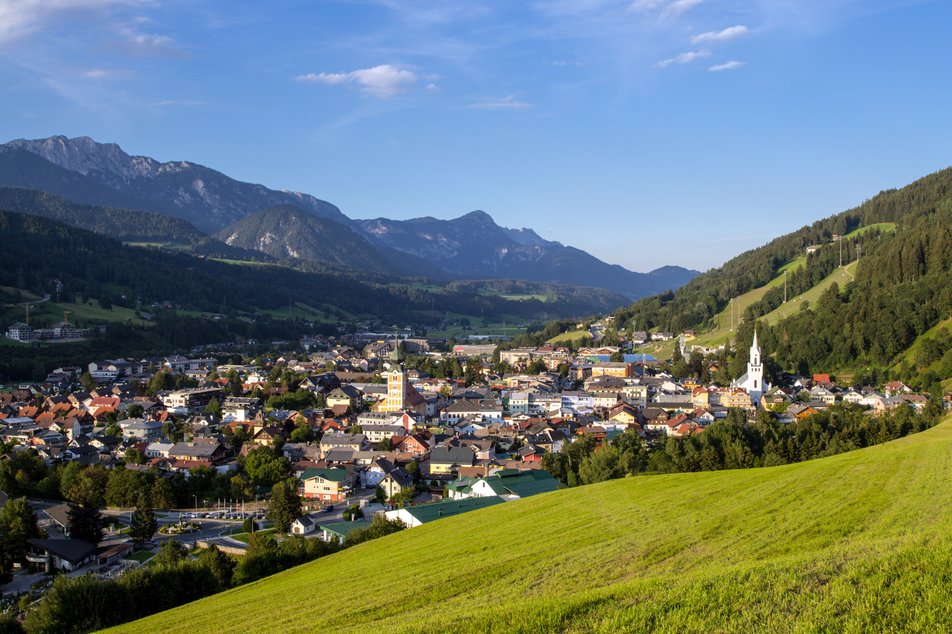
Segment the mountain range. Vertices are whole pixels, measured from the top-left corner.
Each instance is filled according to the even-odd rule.
[[[0,146],[0,185],[27,188],[55,194],[79,204],[147,211],[182,219],[204,234],[211,235],[233,247],[258,251],[274,258],[322,262],[367,272],[440,279],[515,279],[609,289],[633,299],[680,287],[699,273],[672,265],[646,273],[633,272],[617,265],[608,264],[579,249],[542,239],[531,229],[510,229],[497,225],[487,213],[475,210],[451,221],[433,218],[353,220],[332,204],[308,194],[270,189],[263,185],[241,182],[211,168],[187,161],[161,162],[146,156],[131,156],[114,143],[99,143],[88,137],[55,136],[36,140],[17,139]]]

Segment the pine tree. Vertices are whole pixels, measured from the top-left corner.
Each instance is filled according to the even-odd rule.
[[[132,539],[136,544],[141,545],[150,540],[158,528],[158,523],[153,510],[147,503],[145,495],[144,494],[139,497],[136,508],[131,517],[130,535]]]
[[[101,540],[103,534],[101,516],[99,507],[88,503],[72,504],[68,513],[69,521],[69,534],[71,538],[76,539],[84,540],[97,545]]]
[[[272,490],[268,516],[279,532],[286,533],[290,530],[291,523],[302,515],[302,501],[297,492],[297,488],[295,479],[289,479],[277,483],[273,486]]]

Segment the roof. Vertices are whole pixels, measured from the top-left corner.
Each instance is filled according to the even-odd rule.
[[[300,478],[303,481],[315,478],[321,478],[325,480],[336,482],[341,482],[345,480],[350,476],[347,470],[330,468],[331,469],[307,469],[301,473]]]
[[[446,517],[457,515],[474,510],[504,503],[503,499],[497,496],[489,496],[491,497],[470,498],[454,501],[447,501],[430,504],[409,507],[404,510],[420,523],[425,523]]]
[[[504,471],[485,479],[488,481],[495,479],[497,484],[510,493],[522,498],[538,494],[556,490],[560,483],[546,471],[542,470],[523,471],[515,475],[502,475]],[[497,491],[497,487],[490,483],[494,491]]]
[[[87,558],[95,552],[97,547],[91,543],[83,540],[73,539],[42,539],[32,538],[27,541],[32,545],[44,550],[51,554],[72,564],[78,563]]]
[[[472,449],[468,447],[447,447],[436,447],[431,450],[430,455],[430,464],[454,464],[472,466],[475,455]]]
[[[68,504],[59,504],[46,509],[45,512],[54,522],[64,527],[69,526],[69,512],[70,508]]]
[[[346,540],[346,536],[355,530],[367,528],[373,523],[369,520],[355,520],[351,521],[344,521],[324,524],[320,524],[318,528],[330,534],[338,537],[343,540]]]
[[[210,458],[218,450],[220,446],[217,442],[213,443],[177,443],[170,448],[169,453],[173,456],[186,456],[193,459],[197,459]]]

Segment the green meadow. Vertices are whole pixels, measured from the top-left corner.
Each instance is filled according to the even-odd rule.
[[[590,632],[939,632],[952,630],[952,426],[948,420],[933,429],[883,445],[798,464],[759,469],[634,477],[545,494],[439,521],[366,543],[274,576],[119,628],[128,632],[534,632],[557,631]]]

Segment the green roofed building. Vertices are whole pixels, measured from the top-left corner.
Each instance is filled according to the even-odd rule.
[[[303,497],[310,500],[315,499],[330,502],[344,501],[351,488],[353,478],[352,473],[344,469],[330,468],[323,469],[306,469],[300,474],[299,478],[303,484]]]
[[[322,536],[325,541],[330,541],[336,538],[342,543],[346,541],[346,536],[355,530],[367,528],[372,525],[372,520],[355,520],[351,521],[346,521],[322,524],[318,528],[323,532]]]
[[[499,497],[474,497],[469,499],[446,501],[398,509],[386,512],[387,520],[398,519],[409,527],[416,527],[442,518],[449,517],[503,503],[503,499]]]
[[[462,478],[448,485],[448,496],[455,500],[498,496],[504,500],[509,501],[556,490],[560,483],[545,470],[535,470],[521,471],[510,469],[499,471],[489,476],[482,478]]]

